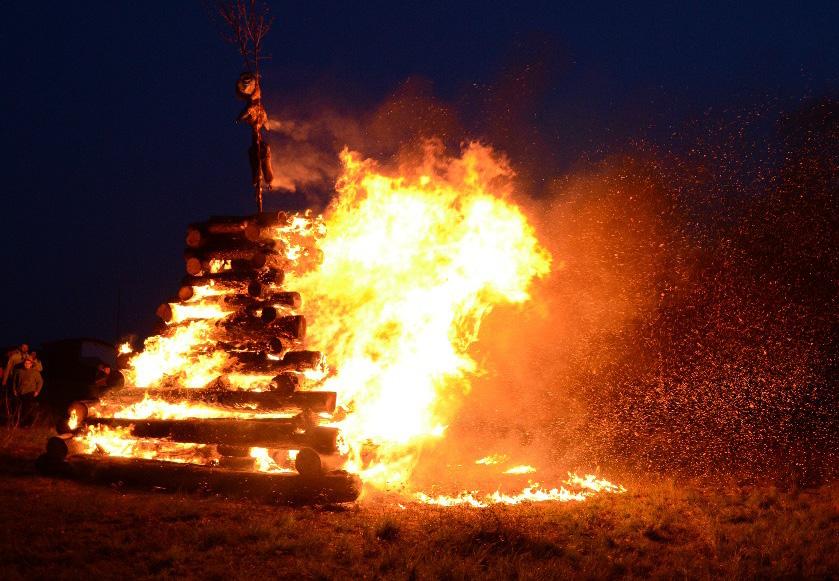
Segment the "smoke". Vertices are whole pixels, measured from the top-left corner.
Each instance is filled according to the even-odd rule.
[[[324,207],[334,193],[334,184],[341,170],[338,153],[346,147],[385,162],[396,158],[407,150],[418,151],[422,143],[431,138],[441,140],[448,145],[455,144],[465,133],[452,109],[434,98],[431,83],[421,78],[411,78],[406,81],[376,108],[370,111],[345,114],[332,107],[319,105],[315,111],[279,105],[271,110],[272,118],[268,125],[274,175],[273,187],[283,192],[303,192],[311,206]]]
[[[457,466],[468,482],[474,476],[465,468],[482,456],[495,453],[538,467],[537,478],[566,469],[590,470],[599,466],[705,477],[729,475],[778,478],[807,483],[835,477],[839,450],[836,383],[837,321],[837,169],[839,165],[839,104],[830,99],[806,104],[792,114],[759,110],[697,120],[663,144],[628,144],[622,153],[581,165],[565,175],[551,175],[551,169],[531,162],[550,158],[543,153],[523,159],[510,152],[513,167],[528,166],[520,175],[518,200],[536,225],[539,238],[553,256],[554,272],[532,290],[533,300],[520,307],[498,307],[486,320],[472,352],[482,369],[441,447],[427,449],[416,474],[417,483],[440,481],[440,466]],[[409,157],[426,138],[436,136],[449,146],[469,135],[453,108],[437,101],[424,81],[412,79],[372,112],[346,116],[330,110],[309,114],[279,109],[273,140],[278,188],[303,189],[324,205],[339,170],[336,152],[346,146],[386,162]],[[490,123],[478,136],[505,132]],[[536,177],[547,185],[534,188]]]
[[[541,236],[560,268],[534,291],[534,301],[523,311],[498,309],[485,323],[478,346],[489,373],[478,380],[455,430],[466,443],[477,430],[482,436],[471,443],[550,466],[591,467],[600,465],[708,477],[734,475],[812,483],[835,477],[839,447],[836,389],[836,293],[837,169],[839,165],[839,105],[824,100],[789,116],[777,116],[770,128],[742,120],[725,127],[705,125],[701,143],[679,155],[638,145],[631,155],[615,156],[552,182],[548,199],[528,204]]]

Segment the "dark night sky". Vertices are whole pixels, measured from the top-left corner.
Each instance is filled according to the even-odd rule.
[[[156,305],[173,293],[183,273],[182,248],[185,225],[211,215],[251,212],[245,156],[248,130],[231,122],[240,107],[231,90],[241,66],[234,48],[223,43],[200,0],[125,2],[12,2],[4,3],[1,38],[3,59],[2,156],[4,202],[0,210],[3,259],[0,345],[83,335],[115,340],[119,298],[122,332],[148,332]],[[267,42],[273,60],[263,68],[266,105],[329,101],[348,113],[371,111],[410,77],[428,79],[442,102],[474,104],[509,98],[527,132],[536,131],[542,155],[559,170],[581,156],[640,135],[661,134],[707,109],[775,99],[794,99],[835,90],[839,65],[839,3],[767,2],[711,3],[410,2],[358,3],[272,2],[276,22]],[[492,114],[478,106],[463,106],[464,125],[481,137],[481,117]],[[510,153],[514,163],[527,163],[528,148],[497,141],[492,144]],[[498,88],[516,86],[516,72],[539,70],[538,78],[524,76],[521,94]]]

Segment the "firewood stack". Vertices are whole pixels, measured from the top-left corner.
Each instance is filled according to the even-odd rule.
[[[360,492],[359,478],[339,470],[344,461],[340,430],[328,425],[336,408],[336,393],[316,389],[326,370],[322,353],[305,349],[306,319],[301,313],[302,297],[285,286],[286,273],[297,274],[313,267],[321,258],[314,244],[320,229],[317,222],[309,218],[280,212],[244,217],[217,217],[188,227],[186,239],[186,274],[172,302],[160,305],[156,312],[162,323],[156,349],[166,350],[167,341],[196,324],[201,331],[181,356],[186,361],[181,368],[160,370],[150,387],[127,386],[105,394],[100,400],[74,402],[58,426],[58,435],[50,439],[38,465],[46,471],[83,478],[142,483],[175,488],[207,488],[227,492],[264,493],[287,501],[353,501]],[[212,359],[213,377],[196,386],[193,369],[203,368]],[[142,353],[128,356],[129,378],[136,376]],[[116,434],[120,445],[109,445],[108,438]]]

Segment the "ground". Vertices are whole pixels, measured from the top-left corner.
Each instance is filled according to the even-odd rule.
[[[3,578],[129,578],[142,577],[253,578],[257,576],[332,579],[388,578],[403,579],[523,579],[632,577],[723,578],[787,577],[828,578],[839,576],[839,484],[803,490],[740,484],[703,486],[664,479],[625,482],[631,491],[622,495],[605,495],[582,503],[544,504],[483,509],[443,509],[379,498],[345,506],[292,508],[239,499],[92,485],[37,476],[31,461],[40,451],[47,432],[7,432],[0,448],[0,570]]]

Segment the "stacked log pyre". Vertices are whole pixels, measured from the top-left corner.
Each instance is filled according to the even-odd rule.
[[[184,368],[158,373],[151,387],[126,386],[110,392],[98,400],[73,402],[38,464],[46,471],[99,480],[115,480],[178,488],[208,488],[224,492],[265,493],[289,501],[320,500],[334,502],[354,500],[361,490],[358,478],[338,469],[344,462],[340,431],[328,425],[336,408],[336,393],[317,389],[326,367],[322,353],[305,349],[306,319],[301,313],[302,297],[284,286],[285,274],[305,271],[320,259],[314,241],[318,233],[317,221],[280,212],[243,217],[217,217],[188,227],[186,239],[186,274],[172,302],[162,304],[156,311],[162,322],[157,348],[166,350],[166,341],[191,325],[200,324],[211,331],[187,347]],[[192,365],[198,366],[212,356],[215,375],[203,385],[184,385]],[[142,353],[128,356],[129,378],[135,377]],[[119,441],[116,447],[104,442],[112,436]]]

